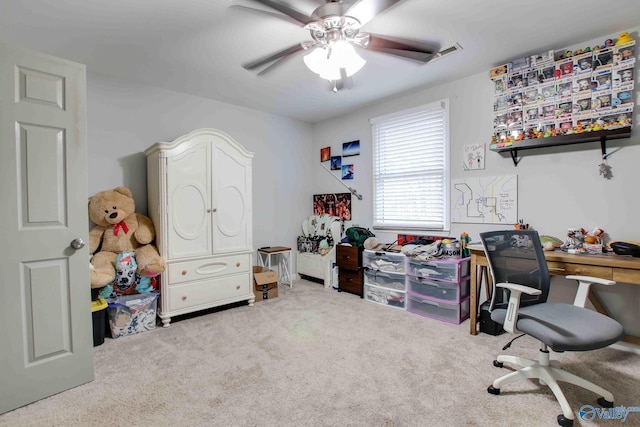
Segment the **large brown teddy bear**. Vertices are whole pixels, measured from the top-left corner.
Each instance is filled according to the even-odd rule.
[[[131,191],[124,187],[117,187],[112,190],[108,190],[97,193],[88,202],[89,218],[96,224],[90,231],[90,253],[94,254],[91,260],[91,288],[100,288],[111,283],[115,278],[115,261],[118,254],[122,252],[135,252],[135,256],[138,266],[138,273],[142,276],[154,277],[164,271],[166,265],[164,260],[159,254],[155,246],[151,244],[155,237],[154,226],[150,218],[135,212],[135,204]]]

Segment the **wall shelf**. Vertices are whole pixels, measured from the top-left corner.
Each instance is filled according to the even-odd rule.
[[[540,138],[516,141],[507,146],[498,147],[498,144],[492,144],[489,150],[497,152],[509,152],[515,167],[519,162],[518,151],[539,148],[578,144],[591,142],[600,141],[603,160],[607,158],[606,147],[606,141],[615,139],[628,138],[631,136],[631,127],[627,126],[621,128],[606,130],[577,133],[546,138]]]

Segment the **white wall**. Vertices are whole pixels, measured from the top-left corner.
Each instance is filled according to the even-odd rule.
[[[343,191],[343,187],[323,170],[319,160],[319,150],[330,145],[333,155],[341,153],[342,142],[360,139],[361,155],[347,160],[355,165],[355,178],[346,182],[364,195],[363,201],[353,200],[353,222],[366,227],[372,227],[372,163],[370,118],[448,98],[450,102],[450,154],[451,178],[518,174],[518,217],[522,218],[541,234],[549,234],[564,240],[568,228],[581,227],[590,230],[596,227],[604,229],[609,239],[640,241],[640,229],[638,218],[640,210],[638,167],[640,160],[640,133],[637,129],[640,115],[638,86],[636,82],[636,106],[632,138],[610,141],[607,145],[613,177],[607,180],[600,176],[598,166],[602,161],[599,141],[572,147],[555,147],[521,152],[522,161],[515,168],[510,156],[504,157],[487,149],[484,171],[463,171],[463,145],[490,142],[493,123],[493,88],[487,72],[436,87],[418,91],[373,105],[348,115],[314,124],[313,137],[316,158],[314,168],[313,193]],[[614,294],[603,295],[604,302],[619,311],[618,317],[629,331],[640,337],[640,287],[622,284],[616,287]],[[464,231],[469,233],[472,241],[478,241],[480,232],[504,227],[490,225],[453,223],[449,235],[458,236]],[[396,240],[396,234],[373,231],[382,243]],[[590,41],[570,49],[598,44],[607,38],[617,38],[617,33]],[[636,36],[640,26],[629,31]],[[358,85],[356,73],[353,84]],[[426,232],[422,234],[448,234]],[[428,63],[423,70],[428,73]]]
[[[215,128],[225,132],[254,154],[253,167],[253,212],[254,248],[279,245],[295,247],[302,219],[310,214],[312,203],[311,197],[312,179],[307,172],[312,162],[312,141],[311,126],[306,123],[241,107],[157,88],[117,80],[88,73],[88,156],[89,172],[88,195],[124,184],[134,193],[138,213],[147,214],[146,159],[143,151],[157,141],[167,142],[198,128]]]

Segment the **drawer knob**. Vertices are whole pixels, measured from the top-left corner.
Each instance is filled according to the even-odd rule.
[[[236,267],[240,267],[241,263],[239,262],[237,262],[236,265]]]
[[[181,274],[183,275],[183,276],[187,274],[187,270],[183,270]]]
[[[182,298],[182,301],[185,301],[187,298],[187,296],[182,296],[181,300]]]
[[[236,288],[238,290],[240,290],[240,285],[237,285]]]

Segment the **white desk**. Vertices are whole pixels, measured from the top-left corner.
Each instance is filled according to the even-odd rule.
[[[277,255],[277,262],[279,281],[280,283],[287,284],[292,288],[292,255],[291,248],[279,246],[273,246],[275,247],[261,248],[257,250],[257,260],[259,265],[268,269],[272,269],[272,257]]]

